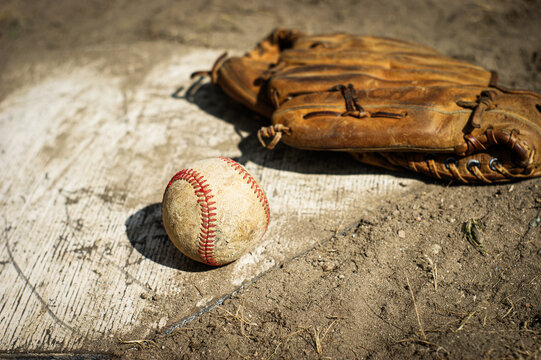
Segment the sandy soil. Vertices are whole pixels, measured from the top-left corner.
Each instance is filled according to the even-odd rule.
[[[125,345],[116,353],[125,359],[172,358],[198,358],[213,359],[236,358],[262,359],[279,358],[444,358],[459,359],[539,358],[541,354],[541,283],[540,248],[541,184],[535,180],[510,185],[471,187],[427,185],[422,192],[414,191],[398,200],[388,200],[376,211],[363,215],[355,226],[285,264],[233,296],[221,306],[168,335],[158,335],[145,343]],[[471,244],[465,236],[464,225],[474,219],[480,226],[482,247]]]
[[[159,333],[141,340],[135,332],[128,343],[117,342],[110,347],[110,354],[124,359],[215,358],[373,358],[541,358],[541,180],[535,179],[513,184],[486,186],[459,186],[428,182],[402,198],[384,200],[376,211],[359,214],[357,223],[348,230],[287,262],[232,296],[220,306],[202,315],[170,334]],[[115,46],[153,41],[174,47],[176,43],[238,51],[248,50],[275,26],[296,27],[311,33],[342,31],[359,34],[382,35],[420,41],[445,53],[499,71],[502,85],[541,91],[541,4],[535,0],[460,1],[448,2],[429,0],[396,1],[266,1],[152,1],[71,1],[41,2],[8,0],[0,3],[0,99],[21,85],[39,80],[42,73],[27,73],[24,64],[52,64],[68,49]],[[467,224],[472,224],[480,236],[482,246],[469,242]]]

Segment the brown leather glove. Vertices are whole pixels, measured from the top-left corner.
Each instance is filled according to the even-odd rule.
[[[271,120],[272,125],[261,129],[258,136],[262,144],[271,149],[280,141],[297,148],[315,150],[349,151],[362,162],[391,169],[405,168],[441,179],[454,179],[465,183],[480,182],[489,183],[541,176],[541,96],[533,92],[510,90],[497,86],[495,73],[459,60],[450,58],[420,44],[385,38],[341,34],[309,36],[295,30],[277,29],[243,57],[219,58],[209,75],[229,96]]]

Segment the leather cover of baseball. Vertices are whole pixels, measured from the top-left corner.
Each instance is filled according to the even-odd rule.
[[[213,266],[220,266],[234,261],[252,248],[263,236],[269,224],[270,212],[266,195],[252,175],[242,166],[231,159],[221,157],[199,161],[174,175],[165,190],[162,205],[162,218],[165,229],[170,239],[181,252],[192,259]]]

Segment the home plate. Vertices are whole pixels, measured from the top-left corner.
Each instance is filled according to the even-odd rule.
[[[264,121],[229,99],[206,80],[194,84],[188,77],[193,71],[209,69],[221,51],[142,42],[123,49],[85,49],[59,54],[54,71],[12,92],[0,102],[0,155],[2,163],[1,201],[2,245],[0,252],[0,273],[2,292],[0,300],[0,350],[23,352],[50,352],[107,351],[121,340],[146,337],[155,332],[169,333],[280,264],[353,225],[384,198],[422,183],[403,174],[391,173],[357,163],[348,154],[300,151],[281,145],[272,151],[261,148],[254,134]],[[230,157],[243,164],[265,190],[271,207],[271,222],[265,237],[254,250],[230,265],[214,268],[197,263],[185,257],[169,241],[161,223],[161,199],[167,182],[176,172],[193,161],[216,156]],[[34,63],[35,72],[49,71]]]

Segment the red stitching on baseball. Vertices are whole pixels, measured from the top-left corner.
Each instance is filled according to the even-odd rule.
[[[216,234],[214,229],[216,226],[216,212],[212,212],[216,210],[215,203],[211,199],[215,196],[210,194],[212,190],[204,177],[200,173],[193,169],[184,169],[173,176],[165,190],[164,196],[170,186],[176,181],[182,180],[186,181],[193,187],[195,195],[198,196],[198,201],[201,211],[201,225],[199,237],[199,247],[198,252],[203,261],[207,264],[214,266],[219,266],[214,257],[214,242]]]
[[[220,157],[220,159],[226,162],[235,170],[241,175],[243,175],[243,178],[252,189],[262,205],[266,216],[267,223],[265,233],[267,229],[270,221],[270,209],[267,198],[264,192],[257,183],[257,182],[252,176],[244,167],[233,160],[229,158],[224,157]]]

